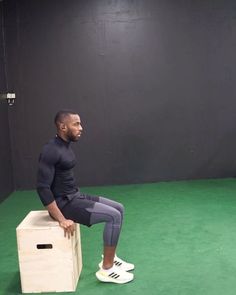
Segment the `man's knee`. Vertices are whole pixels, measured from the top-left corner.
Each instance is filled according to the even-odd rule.
[[[122,222],[122,215],[120,211],[118,210],[114,210],[114,213],[112,215],[113,221],[115,225],[120,225]]]
[[[124,211],[125,209],[123,205],[124,204],[118,203],[117,204],[116,209],[120,212],[122,216],[124,215]]]

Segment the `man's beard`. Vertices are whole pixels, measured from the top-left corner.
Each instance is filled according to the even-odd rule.
[[[67,140],[73,142],[74,142],[78,141],[79,137],[74,135],[73,134],[70,130],[68,130],[67,134],[66,137],[67,135]]]

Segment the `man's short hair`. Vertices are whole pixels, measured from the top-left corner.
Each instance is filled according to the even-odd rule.
[[[59,126],[59,124],[63,122],[65,118],[69,116],[70,115],[78,115],[78,113],[74,111],[70,110],[61,110],[59,111],[58,111],[54,119],[54,122],[57,127]]]

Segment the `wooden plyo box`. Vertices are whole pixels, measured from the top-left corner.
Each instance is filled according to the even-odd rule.
[[[80,225],[76,224],[76,231],[70,239],[64,236],[64,230],[59,226],[58,222],[54,221],[49,215],[47,211],[31,211],[18,226],[16,230],[18,250],[18,254],[21,282],[22,293],[60,292],[66,292],[75,291],[82,268],[82,259],[80,233]]]

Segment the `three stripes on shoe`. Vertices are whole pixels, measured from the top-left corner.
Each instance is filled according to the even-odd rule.
[[[120,277],[120,275],[116,274],[118,273],[112,272],[113,273],[109,274],[109,278],[110,277],[114,279],[116,279]],[[117,266],[121,266],[122,264],[122,262],[114,261],[114,264]]]
[[[114,264],[119,267],[120,266],[122,265],[122,262],[114,261]]]
[[[120,277],[120,275],[116,274],[118,273],[113,272],[112,273],[108,275],[110,277],[114,279],[116,279]],[[119,267],[120,266],[122,265],[122,262],[114,261],[114,264]]]
[[[116,279],[120,277],[121,276],[116,273],[112,272],[112,273],[108,275],[110,277],[114,279]]]

